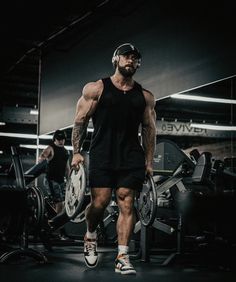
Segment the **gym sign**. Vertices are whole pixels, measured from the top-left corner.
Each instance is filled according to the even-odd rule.
[[[191,127],[190,123],[176,122],[159,121],[159,119],[157,122],[157,129],[158,135],[167,135],[188,136],[194,136],[209,137],[224,138],[228,138],[232,137],[232,133],[231,132],[223,131],[219,131],[206,129],[200,128]]]

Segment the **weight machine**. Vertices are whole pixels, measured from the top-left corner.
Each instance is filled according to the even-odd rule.
[[[175,251],[171,253],[163,263],[165,266],[171,264],[178,258],[183,258],[187,255],[186,250],[186,239],[191,237],[193,243],[198,244],[198,236],[187,236],[186,229],[190,220],[198,220],[202,227],[212,228],[213,237],[218,238],[219,234],[219,227],[228,217],[232,217],[235,204],[235,193],[232,198],[232,193],[224,193],[223,186],[220,190],[215,184],[212,178],[212,170],[211,155],[208,151],[198,155],[197,159],[193,160],[189,158],[172,142],[168,140],[160,140],[156,147],[159,154],[155,159],[160,161],[156,166],[156,175],[154,175],[152,180],[145,183],[138,199],[138,211],[141,224],[141,228],[140,250],[139,255],[142,261],[148,262],[150,258],[150,249],[148,237],[150,227],[160,230],[169,235],[176,234],[176,246]],[[168,191],[169,191],[173,203],[173,207],[176,211],[178,217],[174,226],[162,220],[158,214],[161,201],[161,196]],[[168,159],[169,154],[173,154],[172,160],[176,158],[176,162],[170,161],[170,166],[166,165],[167,170],[165,167],[166,162],[162,158]],[[182,155],[179,162],[177,155]],[[162,151],[164,146],[168,149]],[[176,169],[173,169],[173,164],[175,164]],[[159,174],[162,174],[161,178]]]
[[[41,263],[46,263],[48,258],[42,253],[29,247],[28,237],[30,228],[33,226],[37,229],[41,228],[44,215],[44,199],[39,189],[35,187],[26,187],[24,175],[21,160],[15,147],[11,147],[12,158],[15,174],[15,178],[7,178],[7,184],[1,185],[0,189],[1,209],[0,214],[2,219],[6,219],[0,224],[1,235],[8,237],[14,236],[15,237],[19,237],[19,248],[7,250],[0,257],[0,262],[4,263],[10,260],[24,256],[30,257]]]

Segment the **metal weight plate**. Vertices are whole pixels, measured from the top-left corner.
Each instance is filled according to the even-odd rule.
[[[154,181],[152,177],[153,176],[148,176],[146,180],[143,185],[142,191],[140,193],[137,204],[137,208],[141,223],[145,226],[151,226],[154,221],[156,216],[157,204],[157,197],[155,185]]]
[[[90,202],[91,197],[90,192],[87,191],[88,187],[86,182],[86,185],[84,197],[82,206],[80,212],[75,218],[71,219],[70,218],[70,222],[75,223],[80,223],[84,222],[86,218],[85,216],[85,212],[86,208]]]
[[[44,201],[44,197],[42,193],[39,188],[38,188],[34,186],[30,186],[32,187],[27,187],[27,192],[28,212],[28,216],[29,216],[28,220],[30,229],[35,232],[37,230],[38,232],[41,228],[43,223],[44,217],[44,209],[45,205]]]
[[[79,164],[79,170],[76,170],[72,169],[70,176],[67,182],[65,196],[65,208],[67,215],[70,219],[74,219],[81,211],[83,204],[85,194],[86,186],[86,177],[84,167],[82,164]]]
[[[78,214],[75,218],[70,220],[71,222],[76,223],[80,223],[84,222],[86,218],[85,215],[85,211],[84,210]]]

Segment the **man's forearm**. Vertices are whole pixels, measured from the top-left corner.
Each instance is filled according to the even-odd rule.
[[[144,149],[146,160],[146,161],[148,164],[152,164],[155,151],[156,141],[156,129],[150,126],[146,126],[142,128],[142,144]]]
[[[80,152],[82,145],[85,139],[87,134],[87,130],[88,122],[84,122],[82,123],[75,123],[73,127],[72,134],[72,139],[73,153],[75,154]]]

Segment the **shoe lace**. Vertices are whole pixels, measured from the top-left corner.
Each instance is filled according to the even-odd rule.
[[[96,251],[96,242],[89,242],[87,241],[85,245],[86,251],[86,253],[87,251],[89,255],[94,254]]]
[[[119,258],[127,265],[133,266],[132,265],[130,262],[129,257],[127,254],[124,254]]]

